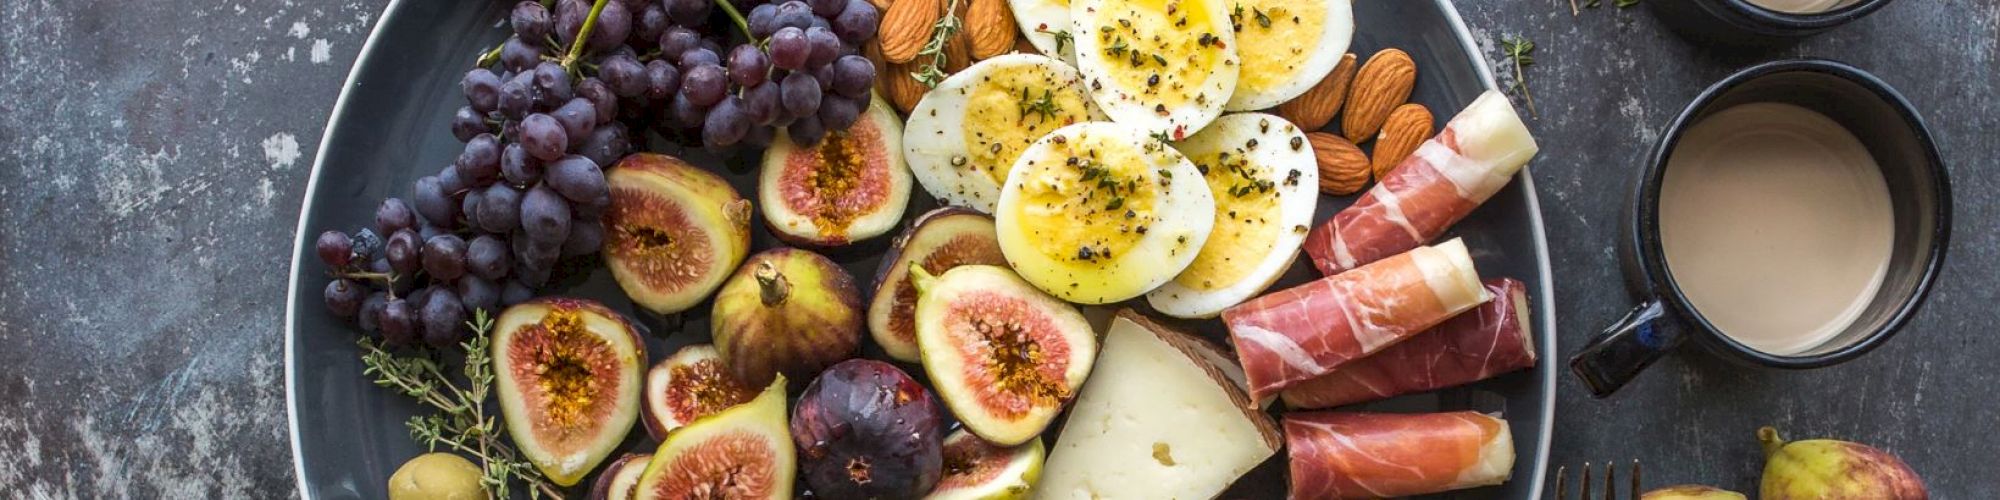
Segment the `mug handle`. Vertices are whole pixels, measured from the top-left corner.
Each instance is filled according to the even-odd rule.
[[[1597,399],[1607,397],[1634,378],[1637,374],[1685,340],[1685,331],[1682,322],[1669,311],[1665,303],[1657,297],[1645,301],[1593,338],[1585,347],[1570,358],[1570,368]]]

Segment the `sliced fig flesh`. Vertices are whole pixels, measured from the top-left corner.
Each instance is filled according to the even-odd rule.
[[[878,271],[873,297],[868,310],[868,325],[873,339],[894,359],[907,362],[918,362],[920,358],[914,332],[913,316],[918,292],[910,281],[909,266],[914,263],[933,273],[942,273],[962,264],[1006,265],[997,241],[993,219],[989,216],[966,208],[943,207],[919,216],[910,229],[900,236]]]
[[[604,231],[602,252],[607,266],[626,294],[636,303],[656,313],[671,314],[691,308],[712,293],[747,254],[749,249],[750,204],[721,178],[669,155],[641,153],[627,156],[606,173],[611,202],[603,216]]]
[[[767,383],[776,373],[803,380],[814,376],[826,367],[856,355],[864,322],[860,294],[852,276],[834,261],[810,251],[791,248],[775,248],[751,256],[717,294],[710,317],[712,336],[721,358],[736,380],[753,387]]]
[[[1039,437],[1028,442],[1011,448],[994,445],[961,428],[944,440],[944,476],[928,496],[926,500],[1016,500],[1028,498],[1039,477],[1045,456],[1044,447]]]
[[[623,317],[598,303],[584,299],[552,298],[530,301],[510,307],[496,319],[492,349],[496,390],[508,431],[524,456],[558,485],[572,486],[614,450],[637,420],[640,405],[640,367],[648,356],[638,334]]]
[[[671,357],[653,366],[647,375],[644,397],[645,403],[644,417],[648,432],[656,441],[664,440],[668,433],[695,420],[748,401],[756,395],[750,387],[737,381],[728,371],[713,346],[706,344],[693,344],[682,348]]]
[[[781,376],[751,401],[698,420],[671,433],[658,449],[639,482],[636,499],[790,499],[795,479],[796,456],[785,414],[785,380]]]
[[[915,314],[915,327],[924,366],[940,396],[969,431],[1002,447],[1018,445],[1036,437],[1074,396],[1089,373],[1096,357],[1097,339],[1087,321],[1074,306],[1043,293],[1004,267],[966,264],[934,277],[919,269],[912,269],[920,292]]]
[[[646,469],[652,455],[647,453],[633,454],[628,453],[612,463],[599,473],[588,498],[592,500],[629,500],[633,498],[640,478]]]
[[[848,130],[831,132],[815,146],[802,146],[791,141],[786,134],[779,134],[765,153],[759,179],[759,200],[764,217],[776,236],[794,244],[825,247],[837,246],[882,235],[895,227],[906,210],[913,180],[902,158],[902,130],[900,118],[877,97]]]

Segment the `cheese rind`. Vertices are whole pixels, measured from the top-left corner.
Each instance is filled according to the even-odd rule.
[[[1277,427],[1210,358],[1199,353],[1198,338],[1164,328],[1127,309],[1115,317],[1092,375],[1086,382],[1049,457],[1036,497],[1044,499],[1209,499],[1221,493],[1239,477],[1272,456],[1282,444]]]

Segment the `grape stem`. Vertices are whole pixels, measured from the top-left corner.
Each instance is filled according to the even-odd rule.
[[[502,49],[506,43],[503,42],[480,54],[475,61],[475,67],[481,68],[488,67],[498,60]]]
[[[741,12],[732,4],[731,0],[712,0],[713,3],[719,7],[725,12],[742,34],[753,43],[760,42],[750,32],[747,25],[747,21]]]
[[[562,65],[566,71],[573,74],[577,73],[576,64],[580,62],[584,46],[588,44],[589,36],[593,30],[601,12],[609,0],[595,0],[589,14],[584,21],[562,61]]]

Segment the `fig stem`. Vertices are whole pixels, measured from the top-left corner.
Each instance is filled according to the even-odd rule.
[[[910,262],[909,269],[912,285],[920,296],[926,292],[936,280],[936,277],[924,269],[921,264],[913,260]]]
[[[1757,436],[1766,457],[1768,458],[1775,455],[1783,448],[1786,443],[1780,436],[1775,428],[1771,426],[1765,426],[1757,429]]]
[[[753,277],[758,281],[761,301],[765,307],[775,307],[783,304],[788,299],[791,287],[786,277],[768,260],[759,261],[753,272]]]

